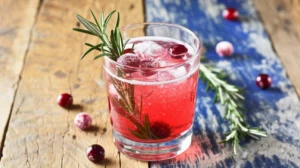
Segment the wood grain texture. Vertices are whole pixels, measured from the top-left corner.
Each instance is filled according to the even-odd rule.
[[[38,6],[38,0],[33,0],[29,2],[21,1],[1,0],[0,3],[0,45],[0,77],[1,75],[0,89],[0,151],[2,148],[3,140],[7,123],[11,110],[20,75],[23,65],[24,59],[26,55],[26,52],[29,46],[30,37],[30,33],[35,21],[35,16],[37,12]]]
[[[249,139],[243,140],[241,144],[244,146],[244,150],[239,150],[237,155],[235,156],[230,145],[219,144],[228,130],[228,122],[223,119],[225,109],[221,105],[213,103],[214,92],[206,92],[205,85],[203,82],[199,81],[193,131],[194,135],[191,147],[184,153],[176,158],[161,162],[152,162],[150,167],[157,168],[168,168],[187,167],[191,168],[222,167],[243,167],[247,168],[278,167],[287,167],[298,168],[300,165],[300,126],[299,122],[300,116],[300,102],[294,88],[288,78],[285,70],[281,62],[273,48],[272,44],[254,7],[252,1],[248,0],[190,0],[180,1],[158,0],[154,1],[150,0],[145,0],[146,22],[166,22],[179,24],[184,26],[195,32],[202,42],[206,52],[204,53],[209,62],[217,67],[226,71],[230,76],[226,79],[230,82],[245,89],[245,103],[244,101],[246,119],[251,126],[257,126],[267,131],[269,137],[256,141]],[[233,44],[235,52],[233,56],[225,58],[219,57],[215,51],[215,47],[217,43],[224,40],[229,41]],[[257,87],[255,83],[255,77],[261,73],[268,73],[273,79],[272,87],[266,90],[262,90]],[[222,12],[227,7],[232,7],[237,9],[240,14],[240,19],[236,21],[230,21],[223,19]],[[270,14],[269,20],[274,19]],[[269,9],[264,9],[266,13]],[[299,75],[299,71],[294,73]]]
[[[117,0],[103,1],[89,0],[85,1],[79,0],[66,1],[56,0],[43,0],[40,11],[36,21],[36,25],[32,31],[32,38],[29,49],[18,91],[16,95],[11,118],[6,137],[0,167],[10,168],[21,167],[107,167],[148,167],[148,162],[139,162],[128,158],[118,153],[113,144],[106,97],[104,82],[102,78],[102,70],[101,61],[94,61],[92,56],[87,56],[85,60],[79,61],[80,56],[87,48],[82,44],[85,42],[96,43],[97,39],[72,31],[72,28],[78,26],[75,13],[80,14],[85,17],[92,18],[88,9],[92,9],[97,15],[102,11],[107,14],[114,9],[120,11],[122,17],[120,26],[130,23],[142,22],[144,18],[143,11],[142,1],[131,0],[125,1]],[[88,146],[96,143],[102,145],[106,151],[106,158],[102,164],[94,164],[87,159],[86,154],[86,150]],[[84,111],[90,113],[94,119],[93,123],[94,127],[90,130],[85,132],[76,128],[73,122],[75,116],[79,111]],[[68,110],[60,108],[56,103],[56,99],[58,95],[67,91],[72,94],[74,98],[74,106]],[[131,16],[135,16],[133,20]]]
[[[274,0],[270,1],[266,0],[254,0],[255,6],[260,14],[262,20],[269,35],[274,47],[284,66],[291,81],[295,87],[299,96],[300,94],[300,80],[299,76],[300,68],[300,59],[299,55],[300,51],[300,0],[289,0],[285,1],[279,0]]]

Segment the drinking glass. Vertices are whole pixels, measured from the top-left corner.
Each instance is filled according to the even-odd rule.
[[[163,23],[144,23],[126,26],[120,30],[123,36],[123,41],[129,40],[127,45],[141,53],[140,57],[155,57],[155,64],[159,64],[159,66],[153,67],[136,67],[124,65],[107,57],[104,57],[104,73],[108,98],[109,110],[113,133],[114,143],[118,150],[126,155],[139,160],[150,161],[165,160],[177,156],[186,150],[191,144],[194,113],[200,61],[200,52],[201,44],[199,40],[193,32],[179,25]],[[161,55],[170,53],[170,44],[182,44],[188,48],[188,52],[184,59],[179,60],[177,59],[169,65],[168,58]],[[145,41],[145,43],[138,45],[140,43]],[[161,51],[157,50],[160,46]]]

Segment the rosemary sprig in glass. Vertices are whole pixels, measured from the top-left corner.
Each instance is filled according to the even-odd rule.
[[[214,102],[218,102],[225,106],[225,113],[224,118],[230,121],[230,132],[227,133],[225,139],[221,142],[227,142],[232,144],[233,148],[234,154],[237,154],[237,148],[241,148],[239,144],[240,140],[246,138],[244,137],[249,136],[255,139],[259,139],[259,137],[267,137],[267,132],[263,131],[258,128],[251,128],[245,120],[245,116],[242,112],[246,110],[242,106],[244,100],[244,96],[242,94],[242,90],[239,88],[225,81],[224,79],[227,75],[219,69],[214,68],[210,67],[206,67],[206,65],[202,64],[200,66],[200,72],[199,76],[206,84],[206,90],[214,90],[215,92]]]
[[[118,12],[116,23],[114,29],[110,31],[110,35],[107,34],[107,26],[111,18],[115,11],[113,11],[104,18],[104,14],[101,12],[99,22],[92,11],[90,11],[94,19],[94,23],[77,14],[76,16],[80,23],[85,26],[87,30],[78,28],[73,28],[73,30],[90,35],[96,36],[100,38],[101,43],[94,45],[87,43],[84,44],[90,47],[81,57],[82,59],[93,50],[97,50],[103,53],[94,57],[94,60],[102,57],[106,56],[115,61],[124,54],[124,50],[127,43],[128,43],[129,39],[124,42],[119,27],[120,15]],[[144,115],[144,119],[143,123],[140,123],[141,114],[142,110],[143,99],[143,95],[141,95],[140,101],[138,106],[136,106],[134,95],[134,85],[120,81],[111,76],[109,79],[115,88],[117,93],[120,98],[111,97],[111,101],[126,111],[124,112],[116,111],[121,115],[127,118],[136,126],[137,130],[129,130],[132,134],[139,138],[146,139],[158,139],[150,130],[150,123],[148,115]],[[124,77],[125,75],[121,69],[117,67],[117,76]],[[132,48],[133,51],[134,44]]]
[[[104,18],[104,14],[102,13],[100,14],[100,18],[99,22],[92,11],[90,11],[93,17],[95,23],[91,22],[83,17],[77,14],[76,15],[77,18],[83,26],[84,25],[87,29],[88,30],[77,28],[73,28],[73,30],[83,33],[96,36],[99,37],[102,42],[96,45],[88,44],[90,43],[86,43],[84,44],[90,47],[81,57],[82,60],[88,53],[89,53],[94,50],[97,50],[102,52],[103,53],[99,55],[94,57],[94,59],[97,59],[106,56],[115,61],[118,60],[116,59],[122,55],[123,55],[125,47],[129,40],[129,39],[124,42],[119,28],[120,15],[118,12],[117,19],[114,29],[110,31],[110,37],[107,33],[107,26],[112,16],[115,12],[115,10],[108,14],[106,18]]]

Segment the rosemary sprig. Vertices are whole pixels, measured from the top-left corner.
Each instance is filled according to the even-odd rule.
[[[116,61],[124,52],[125,47],[129,40],[129,39],[123,42],[123,38],[119,29],[120,16],[118,12],[116,23],[114,29],[110,31],[110,35],[107,34],[107,26],[112,16],[115,12],[115,10],[109,13],[105,19],[103,13],[100,14],[99,22],[92,11],[90,11],[94,19],[94,23],[88,20],[77,14],[76,16],[80,23],[85,26],[87,30],[82,29],[78,28],[73,28],[73,30],[90,35],[93,35],[99,37],[101,41],[101,43],[94,45],[87,43],[84,44],[90,47],[81,57],[82,59],[93,50],[97,50],[103,53],[94,57],[94,60],[102,57],[107,56],[111,59]],[[143,99],[143,95],[141,94],[139,105],[136,105],[135,98],[134,89],[134,85],[129,83],[123,82],[114,78],[115,77],[110,76],[109,79],[113,85],[117,92],[117,93],[120,98],[111,97],[111,102],[112,100],[116,106],[117,105],[123,109],[124,109],[125,113],[121,111],[116,111],[121,115],[125,117],[129,120],[136,126],[137,130],[129,130],[132,134],[139,138],[144,139],[158,139],[150,130],[150,123],[149,118],[147,114],[144,115],[144,120],[140,122],[141,118]],[[117,76],[122,77],[126,76],[121,69],[117,68]],[[131,49],[133,51],[134,44]]]
[[[104,20],[104,14],[102,13],[101,12],[99,22],[92,11],[90,11],[93,17],[95,23],[91,22],[83,17],[77,14],[76,15],[77,19],[88,29],[86,30],[78,28],[73,28],[74,31],[76,31],[90,35],[93,35],[99,37],[101,41],[101,43],[94,45],[87,43],[84,44],[90,47],[81,57],[81,59],[82,59],[93,50],[97,50],[102,52],[102,54],[95,56],[94,59],[97,59],[106,56],[110,57],[111,59],[116,61],[118,57],[119,57],[124,53],[124,49],[129,40],[129,39],[124,42],[121,33],[119,29],[120,14],[118,12],[117,19],[114,29],[113,28],[110,32],[110,37],[107,33],[107,26],[112,16],[115,12],[115,10],[108,14],[106,18]]]
[[[225,106],[225,113],[224,118],[230,121],[230,132],[227,133],[225,139],[221,142],[228,142],[232,144],[235,156],[237,153],[237,148],[241,148],[239,144],[240,140],[245,138],[247,136],[251,137],[255,139],[259,139],[259,137],[267,137],[267,132],[263,131],[258,128],[251,128],[245,120],[245,116],[243,113],[244,110],[242,106],[244,100],[244,96],[242,94],[242,90],[235,86],[230,84],[224,80],[226,76],[225,72],[215,68],[207,67],[201,63],[200,68],[200,73],[199,77],[206,83],[206,90],[214,90],[215,92],[214,102],[218,102]]]

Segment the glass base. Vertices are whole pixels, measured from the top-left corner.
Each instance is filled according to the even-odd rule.
[[[181,136],[169,141],[164,142],[152,143],[145,143],[133,141],[128,139],[124,137],[119,133],[117,131],[113,130],[114,143],[118,150],[124,154],[130,157],[138,160],[147,161],[156,161],[169,159],[177,156],[182,153],[190,146],[192,138],[192,127],[191,127],[186,131],[181,135]]]

